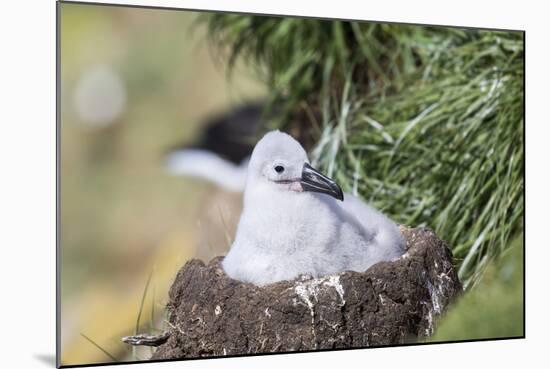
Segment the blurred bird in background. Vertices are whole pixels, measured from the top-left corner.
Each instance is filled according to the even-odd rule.
[[[204,123],[204,130],[197,141],[171,150],[166,156],[166,167],[169,172],[176,175],[190,176],[203,179],[212,182],[222,189],[233,192],[242,192],[244,188],[244,182],[246,178],[246,168],[261,126],[265,126],[264,111],[264,104],[260,102],[249,102],[230,111],[215,116]]]
[[[252,101],[215,115],[199,125],[204,128],[195,141],[179,145],[168,151],[165,157],[165,167],[168,172],[174,175],[195,178],[215,185],[216,187],[201,208],[198,218],[198,232],[196,256],[207,262],[213,257],[227,253],[234,237],[239,216],[242,209],[242,196],[246,179],[248,162],[258,136],[268,126],[269,116],[265,114],[265,104],[260,101]]]

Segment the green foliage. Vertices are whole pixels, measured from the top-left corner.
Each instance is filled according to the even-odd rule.
[[[400,223],[429,226],[448,242],[457,260],[460,277],[467,287],[474,285],[490,260],[504,252],[511,238],[522,233],[523,201],[523,41],[522,33],[336,21],[216,14],[205,17],[215,43],[228,53],[231,61],[242,58],[256,68],[270,89],[272,100],[283,106],[274,125],[284,129],[299,116],[299,126],[310,131],[316,144],[312,154],[314,163],[336,178],[345,190],[357,193]],[[304,109],[309,119],[302,119]]]
[[[479,287],[467,294],[454,305],[445,315],[440,323],[436,332],[430,341],[449,341],[504,337],[519,337],[524,335],[523,316],[524,318],[523,301],[523,246],[521,238],[517,238],[499,261],[488,266],[481,279]]]
[[[329,21],[311,19],[245,16],[234,14],[207,14],[202,19],[208,23],[212,40],[223,50],[227,51],[231,66],[240,56],[257,69],[259,75],[269,86],[273,100],[278,101],[284,99],[285,116],[292,112],[300,101],[307,98],[316,98],[316,94],[328,85],[341,85],[351,72],[356,78],[356,85],[365,87],[365,89],[376,88],[394,83],[416,68],[418,56],[415,51],[415,42],[432,41],[425,37],[426,29],[410,26],[406,27],[357,22]]]

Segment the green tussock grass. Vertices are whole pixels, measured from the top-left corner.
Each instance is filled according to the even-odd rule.
[[[313,144],[311,154],[314,164],[335,178],[345,190],[359,195],[401,224],[432,227],[450,246],[456,259],[459,276],[467,287],[475,286],[488,263],[507,249],[511,239],[523,233],[523,37],[522,33],[321,20],[216,14],[202,18],[208,25],[212,41],[232,64],[240,57],[256,70],[258,75],[269,87],[271,102],[277,103],[278,114],[272,125],[287,130],[297,126],[308,134]]]

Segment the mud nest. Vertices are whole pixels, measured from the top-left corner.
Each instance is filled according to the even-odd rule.
[[[226,276],[221,266],[222,257],[215,258],[207,265],[198,260],[192,260],[180,269],[169,293],[169,326],[168,339],[154,352],[153,359],[175,359],[274,352],[289,352],[401,344],[422,340],[431,335],[437,318],[462,289],[453,265],[451,252],[432,230],[423,228],[401,228],[407,243],[407,252],[396,261],[378,263],[362,273],[348,272],[316,279],[305,277],[260,287],[234,280]]]

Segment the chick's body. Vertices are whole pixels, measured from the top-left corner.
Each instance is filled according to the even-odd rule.
[[[376,262],[396,258],[403,253],[403,240],[396,225],[381,213],[350,194],[345,194],[343,202],[325,194],[300,190],[294,182],[284,181],[285,186],[277,186],[262,177],[263,169],[249,168],[243,209],[233,246],[223,262],[224,271],[232,278],[258,285],[262,285],[295,278],[302,274],[318,277],[337,273],[348,270],[364,271]],[[280,150],[269,150],[269,157],[256,161],[253,154],[250,165],[262,168],[282,161],[291,169],[293,160],[300,167],[307,162],[307,156],[299,144],[287,135],[277,132],[278,141],[282,141]],[[290,139],[296,144],[287,144]],[[295,155],[294,151],[300,151],[300,155]],[[294,178],[297,174],[291,174],[289,178]]]

